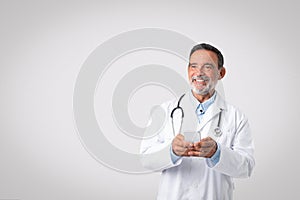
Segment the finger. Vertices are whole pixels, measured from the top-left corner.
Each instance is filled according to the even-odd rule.
[[[191,156],[187,153],[191,150],[187,150],[181,155],[184,156],[189,157]]]
[[[209,158],[214,154],[212,150],[208,151],[202,149],[198,151],[194,150],[192,150],[188,151],[188,155],[190,156],[201,157]]]
[[[200,144],[194,144],[193,147],[194,150],[199,151],[201,148]]]
[[[202,148],[212,148],[214,145],[214,141],[199,141],[201,142],[194,143],[194,147],[196,150],[200,150]]]
[[[185,150],[189,149],[193,148],[193,144],[188,142],[182,141],[174,141],[172,145],[172,148],[175,149],[182,149],[182,151],[187,151]]]
[[[178,135],[173,139],[173,143],[178,144],[180,144],[184,142],[184,139],[182,135]]]
[[[180,136],[176,137],[178,138],[174,138],[173,143],[177,145],[189,148],[193,147],[193,143],[185,141],[183,135],[182,137]]]
[[[193,151],[188,151],[188,155],[190,156],[201,157],[205,157],[206,153],[205,152],[195,151],[191,150]]]
[[[174,148],[173,146],[173,151],[176,155],[181,156],[187,151],[187,149],[179,146],[175,146]]]
[[[177,146],[187,148],[193,148],[193,144],[189,142],[176,140],[175,142],[174,140],[173,146]]]
[[[182,140],[184,140],[184,136],[183,135],[179,133],[180,134],[177,134],[176,138]]]
[[[173,138],[173,143],[176,142],[183,141],[180,136],[177,135],[177,136]]]
[[[208,137],[201,139],[198,145],[202,147],[205,147],[210,146],[216,144],[215,139],[214,141],[211,137]]]
[[[197,142],[196,142],[192,145],[196,148],[200,148],[201,146],[201,141]]]
[[[195,147],[194,146],[193,143],[185,141],[183,141],[184,148],[185,147],[190,149]]]
[[[205,142],[201,142],[200,147],[205,148],[209,148],[214,146],[215,144],[215,142],[213,141],[203,141]]]
[[[192,143],[184,142],[178,141],[180,142],[174,142],[172,145],[172,149],[175,154],[179,156],[189,156],[188,153],[188,151],[193,150],[193,146]]]
[[[217,149],[217,145],[215,142],[215,144],[209,147],[205,148],[206,147],[201,147],[199,151],[202,152],[204,152],[205,156],[204,154],[204,157],[209,158],[213,156]]]
[[[203,157],[210,158],[214,155],[215,151],[213,148],[209,150],[210,151],[205,152],[205,156]]]
[[[185,142],[184,137],[185,136],[179,135],[173,139],[173,143],[174,142],[178,144],[182,143],[183,144]]]
[[[207,137],[202,139],[201,138],[200,143],[202,146],[206,144],[213,143],[216,141],[214,140],[210,137]]]
[[[198,142],[195,142],[194,145],[196,145],[200,146],[206,143],[212,142],[216,142],[212,139],[213,138],[207,137],[202,139]]]
[[[172,142],[172,149],[175,154],[179,156],[181,156],[186,150],[186,148],[184,146],[183,140],[182,142],[180,139],[175,137],[173,141]]]
[[[208,136],[209,137],[202,138],[201,141],[207,141],[214,140],[212,138]]]
[[[185,148],[181,148],[183,149],[178,149],[179,151],[178,150],[177,155],[182,156],[188,156],[188,157],[191,155],[187,154],[191,151],[193,151],[193,150]]]

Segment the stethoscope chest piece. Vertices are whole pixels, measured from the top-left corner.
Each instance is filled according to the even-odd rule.
[[[221,131],[220,127],[216,127],[214,130],[215,134],[216,137],[220,137],[222,135],[222,131]]]
[[[222,135],[222,131],[220,127],[221,119],[221,117],[223,110],[224,109],[220,109],[219,118],[218,117],[218,122],[217,126],[214,130],[215,133],[213,134],[217,137],[220,137]]]

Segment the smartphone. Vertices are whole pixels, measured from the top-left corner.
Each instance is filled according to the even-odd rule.
[[[201,136],[200,132],[196,131],[184,131],[183,133],[185,141],[194,143],[199,141],[201,140]]]

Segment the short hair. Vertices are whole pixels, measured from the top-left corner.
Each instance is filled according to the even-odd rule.
[[[215,53],[216,53],[216,54],[218,58],[218,69],[221,69],[223,67],[224,63],[224,58],[221,52],[215,47],[209,44],[203,43],[195,45],[191,50],[190,54],[190,58],[191,56],[195,51],[200,50],[206,50],[211,51]]]

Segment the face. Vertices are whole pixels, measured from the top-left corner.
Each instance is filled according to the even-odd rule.
[[[223,77],[221,74],[221,70],[218,70],[218,61],[217,54],[211,51],[203,50],[196,50],[190,57],[188,71],[188,76],[191,87],[194,93],[198,95],[205,96],[209,95],[209,96],[213,94],[217,81]]]

